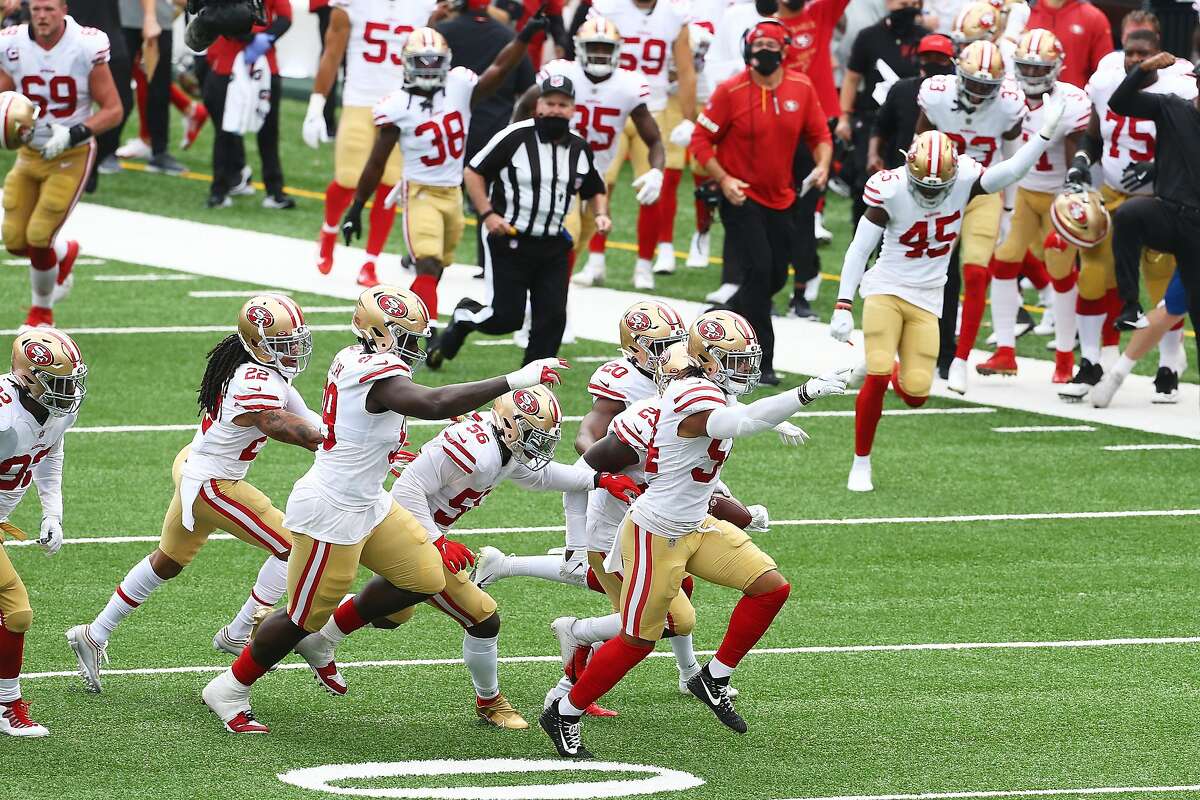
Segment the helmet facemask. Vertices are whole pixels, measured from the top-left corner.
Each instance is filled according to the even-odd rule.
[[[519,416],[516,420],[517,434],[517,441],[509,444],[510,452],[519,463],[534,471],[544,469],[553,459],[556,448],[561,438],[561,427],[557,425],[550,431],[543,431]]]
[[[710,353],[719,365],[710,378],[730,394],[738,396],[751,392],[758,386],[761,375],[762,348],[755,342],[749,345],[745,351],[730,352],[715,346],[711,348]]]
[[[1060,70],[1060,65],[1049,65],[1038,62],[1015,60],[1015,70],[1017,79],[1026,95],[1037,97],[1053,90]]]
[[[432,336],[428,329],[420,334],[408,330],[396,323],[388,322],[387,327],[393,338],[394,342],[390,350],[401,358],[415,370],[426,360],[427,355],[421,345]]]
[[[916,203],[923,208],[931,209],[938,207],[949,193],[954,183],[954,177],[945,182],[938,182],[928,178],[923,181],[915,177],[912,173],[908,171],[908,180],[910,192]]]
[[[604,40],[582,40],[577,43],[578,59],[583,70],[587,75],[597,78],[606,78],[612,75],[617,67],[620,48],[618,44]]]
[[[312,342],[311,333],[306,325],[298,325],[291,333],[276,335],[267,335],[261,322],[258,326],[258,349],[269,355],[270,360],[264,361],[251,345],[243,339],[243,345],[255,361],[274,368],[289,378],[295,378],[306,369],[312,352]]]
[[[450,55],[439,53],[410,53],[404,55],[404,79],[406,84],[417,89],[425,91],[435,91],[444,87],[450,67]]]
[[[977,109],[992,100],[997,96],[1001,80],[994,81],[965,75],[960,68],[958,72],[959,78],[959,98],[961,102]]]
[[[665,352],[670,346],[676,343],[685,341],[687,337],[687,332],[682,330],[678,333],[659,338],[652,338],[645,336],[639,336],[634,340],[641,352],[635,351],[626,354],[633,359],[648,373],[655,374],[659,363]]]
[[[86,394],[86,378],[88,370],[85,364],[79,364],[69,375],[59,375],[34,367],[30,368],[29,372],[40,387],[40,391],[36,391],[29,387],[30,395],[54,417],[64,417],[78,411]]]

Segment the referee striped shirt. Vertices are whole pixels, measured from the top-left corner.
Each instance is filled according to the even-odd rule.
[[[492,208],[523,236],[552,237],[562,234],[563,220],[576,193],[584,200],[605,192],[605,183],[595,168],[591,151],[586,142],[572,131],[558,143],[543,142],[536,131],[533,118],[510,125],[498,133],[471,160],[469,166],[490,183]]]

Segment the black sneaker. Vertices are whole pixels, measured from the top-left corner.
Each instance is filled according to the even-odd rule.
[[[206,199],[206,206],[211,209],[214,208],[227,208],[232,206],[232,202],[228,196],[212,194]]]
[[[1148,326],[1148,321],[1139,303],[1137,301],[1124,304],[1121,312],[1114,321],[1114,326],[1118,331],[1133,330],[1144,328]]]
[[[1095,385],[1099,383],[1103,375],[1103,369],[1100,364],[1084,359],[1071,381],[1062,385],[1058,391],[1060,398],[1068,402],[1081,402]]]
[[[1167,367],[1160,366],[1154,379],[1155,393],[1151,403],[1160,404],[1173,404],[1178,402],[1179,374]]]
[[[561,715],[558,710],[558,703],[554,702],[539,716],[539,723],[541,727],[551,739],[559,755],[565,758],[580,759],[593,759],[592,753],[585,748],[581,741],[581,728],[579,716],[571,717]]]
[[[146,167],[147,171],[172,175],[182,175],[188,170],[184,165],[168,153],[164,152],[152,156],[148,161]]]
[[[760,385],[773,386],[780,386],[781,380],[775,371],[771,369],[761,371],[759,382]]]
[[[708,664],[687,682],[687,687],[692,694],[708,706],[722,723],[736,732],[744,734],[747,730],[747,726],[743,718],[736,712],[728,695],[729,678],[716,679],[710,673]]]
[[[808,320],[818,320],[819,316],[811,307],[809,303],[802,294],[793,297],[787,317]]]
[[[288,210],[296,208],[295,200],[290,196],[282,192],[276,194],[269,194],[265,196],[262,202],[262,207],[267,209],[280,210]]]
[[[1033,328],[1035,324],[1033,319],[1028,310],[1023,306],[1018,306],[1015,328],[1015,337],[1019,338],[1030,332]]]

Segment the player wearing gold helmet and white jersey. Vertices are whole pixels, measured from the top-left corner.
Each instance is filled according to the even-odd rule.
[[[86,393],[87,367],[76,344],[64,333],[45,326],[19,334],[13,342],[10,372],[0,375],[0,543],[6,535],[24,539],[23,532],[6,522],[32,483],[36,486],[43,511],[38,542],[50,556],[56,554],[63,544],[62,472],[64,459],[63,434],[73,426]],[[28,702],[23,699],[19,683],[25,633],[30,629],[33,617],[28,591],[0,544],[0,733],[20,737],[48,736],[48,730],[30,718]]]
[[[24,120],[29,115],[25,104],[11,97],[5,105],[6,147],[20,150],[4,181],[2,233],[6,249],[15,256],[29,256],[32,300],[25,325],[53,325],[52,307],[70,288],[71,272],[80,247],[77,242],[60,240],[58,234],[80,197],[95,160],[95,136],[115,127],[122,119],[122,107],[109,67],[109,38],[103,31],[78,25],[67,13],[66,0],[33,0],[29,4],[30,22],[0,29],[0,92],[18,91],[36,105],[38,112],[31,138],[10,136],[8,112]]]
[[[938,320],[941,315],[947,264],[964,224],[964,211],[976,198],[996,193],[1025,175],[1058,135],[1063,106],[1053,98],[1047,103],[1042,129],[1009,158],[986,169],[972,157],[958,154],[954,142],[940,130],[920,133],[909,148],[906,165],[874,174],[867,184],[864,195],[867,208],[845,257],[837,303],[829,328],[833,338],[848,342],[854,326],[852,311],[855,292],[863,295],[862,325],[866,352],[865,379],[856,400],[855,455],[847,486],[850,491],[873,491],[870,456],[888,385],[909,407],[921,406],[928,397],[939,347]],[[866,272],[867,261],[882,239],[884,245],[872,269]]]
[[[306,368],[312,350],[311,337],[300,307],[287,295],[263,294],[250,298],[239,311],[236,331],[211,349],[198,393],[201,421],[191,442],[178,453],[171,468],[176,490],[165,515],[159,545],[126,574],[102,611],[91,623],[74,626],[66,634],[88,691],[101,692],[100,665],[108,660],[107,647],[115,628],[167,581],[177,577],[194,559],[213,532],[220,529],[268,553],[254,585],[235,619],[215,633],[213,647],[236,656],[246,644],[256,617],[273,606],[283,595],[292,540],[281,511],[245,477],[269,438],[315,451],[321,441],[318,418],[291,384]]]
[[[446,589],[441,553],[413,515],[399,506],[383,488],[383,481],[403,452],[406,418],[439,419],[464,414],[507,391],[558,381],[557,369],[567,365],[558,358],[537,360],[508,375],[475,382],[428,388],[412,381],[413,370],[426,357],[421,345],[430,336],[428,312],[417,295],[398,287],[376,286],[359,295],[351,323],[359,342],[338,352],[328,372],[322,408],[321,441],[312,467],[297,481],[289,497],[284,522],[294,537],[288,572],[288,607],[270,616],[228,670],[207,684],[202,699],[232,733],[267,733],[269,728],[255,720],[249,702],[250,686],[295,648],[310,664],[324,685],[344,682],[327,671],[317,639],[305,646],[306,638],[325,624],[352,584],[360,563],[376,573],[351,606],[362,616],[346,633],[370,620],[397,613]]]

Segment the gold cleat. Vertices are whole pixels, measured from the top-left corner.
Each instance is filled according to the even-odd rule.
[[[503,729],[516,730],[523,730],[529,727],[528,723],[516,710],[503,694],[499,694],[496,698],[484,704],[477,704],[476,711],[482,721]]]

